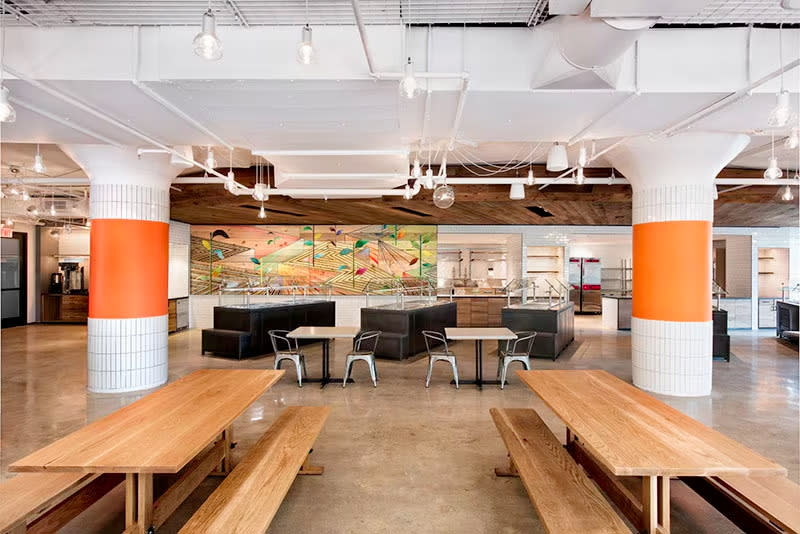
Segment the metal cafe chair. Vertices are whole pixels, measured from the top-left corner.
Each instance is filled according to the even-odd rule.
[[[298,386],[302,388],[302,379],[306,374],[305,355],[299,348],[297,340],[293,341],[287,337],[289,330],[270,330],[269,333],[275,355],[275,360],[274,369],[280,369],[280,365],[283,360],[291,360],[294,364],[297,372]]]
[[[370,374],[374,387],[377,387],[377,372],[375,356],[375,351],[381,331],[364,331],[359,334],[354,342],[353,351],[347,355],[346,360],[345,371],[342,385],[343,389],[346,385],[354,362],[359,360],[363,360],[368,364]]]
[[[446,361],[451,364],[453,371],[455,385],[457,389],[459,388],[457,363],[455,354],[448,349],[446,338],[442,333],[434,331],[423,331],[424,340],[429,357],[429,361],[426,382],[426,388],[429,387],[432,373],[433,365],[435,361]],[[432,350],[431,346],[435,346],[441,343],[444,345],[444,350]]]
[[[517,339],[507,341],[505,350],[501,350],[499,355],[498,362],[497,376],[500,381],[500,386],[503,390],[506,382],[508,366],[513,362],[517,361],[522,363],[526,370],[530,370],[531,365],[530,360],[530,355],[532,351],[536,333],[532,331],[515,332]]]

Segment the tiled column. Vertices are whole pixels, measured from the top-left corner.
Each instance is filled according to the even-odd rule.
[[[169,212],[169,186],[176,173],[165,154],[146,154],[139,160],[135,148],[118,149],[114,147],[94,145],[74,145],[63,148],[90,176],[90,209],[91,227],[88,338],[88,389],[93,392],[112,393],[148,389],[167,382],[168,360],[168,326],[167,307]]]
[[[712,266],[711,262],[714,203],[714,179],[721,169],[747,145],[749,138],[743,135],[691,133],[662,139],[640,138],[632,140],[612,153],[611,161],[630,180],[633,190],[633,305],[631,331],[632,339],[632,367],[634,384],[643,389],[666,395],[687,396],[710,395],[712,385]]]

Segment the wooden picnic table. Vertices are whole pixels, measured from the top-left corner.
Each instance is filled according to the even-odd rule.
[[[590,464],[594,459],[602,471],[593,477],[602,486],[612,478],[622,476],[642,477],[642,495],[640,503],[614,499],[621,496],[630,499],[630,492],[623,486],[603,487],[623,512],[632,510],[641,514],[641,527],[649,533],[670,531],[669,477],[698,477],[732,475],[761,476],[786,474],[785,468],[767,459],[741,444],[658,400],[652,396],[602,370],[547,370],[543,371],[517,371],[520,377],[566,425],[568,445]]]
[[[57,472],[124,473],[126,477],[126,532],[145,532],[152,527],[159,527],[210,472],[227,474],[231,468],[232,422],[279,379],[285,371],[237,369],[203,369],[189,374],[11,464],[8,470],[19,472]],[[154,504],[153,497],[153,474],[179,474],[176,481]]]

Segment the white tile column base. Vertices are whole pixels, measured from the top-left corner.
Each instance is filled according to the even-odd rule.
[[[88,318],[88,391],[96,393],[119,393],[153,388],[166,383],[168,374],[168,315],[154,317],[122,319]]]
[[[660,394],[676,396],[703,396],[710,395],[712,387],[712,358],[713,322],[678,322],[643,319],[632,317],[632,360],[634,385],[642,389]]]

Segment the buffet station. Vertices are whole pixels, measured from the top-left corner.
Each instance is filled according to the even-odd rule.
[[[575,307],[574,303],[560,301],[554,304],[534,302],[530,303],[513,305],[503,308],[501,314],[501,325],[515,332],[524,331],[536,331],[536,336],[531,354],[532,357],[556,359],[559,355],[574,339],[574,325]]]
[[[442,332],[447,327],[457,326],[457,304],[452,302],[419,300],[408,302],[399,302],[377,306],[361,308],[361,329],[365,331],[377,330],[382,332],[375,351],[375,357],[399,360],[405,359],[425,351],[426,347],[422,332],[428,330]]]

